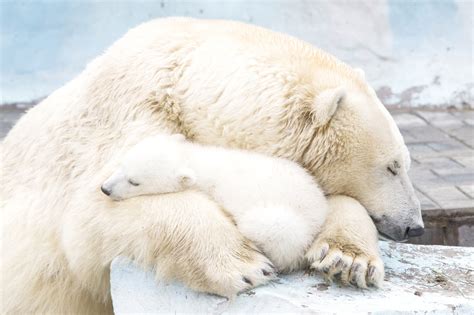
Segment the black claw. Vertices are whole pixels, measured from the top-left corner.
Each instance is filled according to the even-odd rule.
[[[248,284],[252,286],[253,286],[253,284],[251,280],[246,277],[242,277],[242,280]]]
[[[321,250],[320,257],[320,262],[322,262],[326,256],[329,250],[328,248],[324,248]]]
[[[351,269],[352,274],[353,273],[358,271],[361,266],[360,264],[354,264]]]
[[[374,275],[375,271],[375,267],[373,266],[369,266],[368,276],[371,277]]]

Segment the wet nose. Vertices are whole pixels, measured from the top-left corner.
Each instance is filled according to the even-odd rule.
[[[101,190],[105,195],[110,196],[111,192],[112,191],[108,189],[103,186],[101,186]]]
[[[423,235],[424,231],[424,227],[422,226],[416,226],[412,227],[407,227],[407,228],[406,232],[409,237],[415,237]]]

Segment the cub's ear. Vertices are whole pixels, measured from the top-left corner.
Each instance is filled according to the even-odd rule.
[[[312,110],[313,120],[316,126],[323,126],[328,123],[335,113],[340,102],[346,95],[346,91],[344,87],[338,87],[322,91],[316,97],[313,106]]]
[[[184,141],[186,139],[184,135],[179,133],[175,133],[177,134],[172,134],[171,137],[175,140],[180,141]]]
[[[360,77],[364,80],[365,80],[365,73],[363,69],[361,68],[355,68],[354,70],[358,75]]]
[[[191,169],[186,167],[185,167],[178,169],[178,175],[179,181],[183,187],[188,188],[194,185],[196,181],[196,176],[194,170]]]

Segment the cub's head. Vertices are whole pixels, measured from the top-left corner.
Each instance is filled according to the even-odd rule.
[[[178,135],[159,135],[148,138],[140,142],[129,150],[124,157],[118,169],[102,184],[101,189],[104,194],[115,200],[120,200],[129,198],[140,195],[169,193],[182,191],[192,186],[195,181],[195,176],[193,171],[185,166],[186,157],[185,157],[182,146],[185,136],[177,134]]]

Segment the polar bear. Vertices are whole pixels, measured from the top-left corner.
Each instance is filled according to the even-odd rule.
[[[362,280],[370,269],[371,257],[379,257],[375,240],[364,236],[366,231],[376,231],[398,241],[421,233],[423,228],[420,207],[408,175],[410,157],[399,130],[369,84],[349,65],[303,41],[259,27],[231,21],[167,18],[150,21],[131,30],[87,66],[83,72],[26,113],[8,134],[2,143],[0,201],[2,216],[2,309],[7,313],[112,313],[108,279],[110,262],[119,254],[130,257],[143,267],[152,268],[197,290],[228,296],[252,286],[242,281],[245,276],[256,286],[270,280],[260,272],[268,261],[221,210],[221,206],[201,192],[189,191],[173,194],[142,196],[114,203],[98,189],[109,172],[117,167],[124,152],[145,137],[159,133],[182,133],[197,143],[244,149],[291,160],[300,164],[314,176],[324,193],[340,200],[328,212],[327,221],[308,253],[309,260],[328,249],[325,257],[340,257],[364,265],[353,270]],[[358,213],[358,221],[346,215],[342,208],[355,209],[351,200],[366,208]],[[320,267],[320,260],[309,261],[315,269]]]
[[[313,177],[295,163],[284,159],[266,156],[257,153],[211,146],[206,146],[186,141],[182,134],[168,135],[160,134],[143,140],[129,150],[121,161],[120,166],[101,186],[102,192],[116,201],[147,194],[159,194],[183,191],[192,188],[203,192],[210,196],[231,215],[242,234],[256,244],[271,261],[279,272],[287,272],[303,268],[306,251],[321,228],[327,213],[327,205],[325,197]],[[273,272],[271,267],[262,271],[267,274]]]

